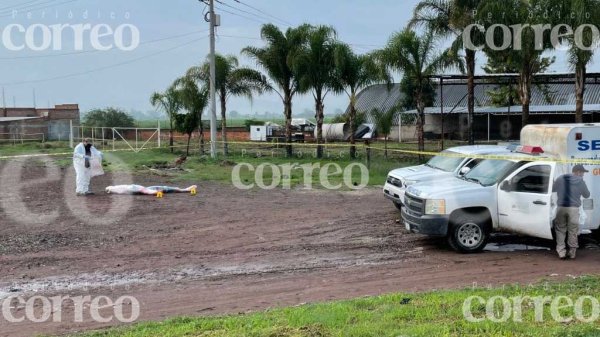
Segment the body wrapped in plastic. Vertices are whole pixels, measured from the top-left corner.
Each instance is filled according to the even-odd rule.
[[[196,184],[186,188],[182,188],[166,186],[153,186],[147,187],[139,185],[131,184],[133,185],[124,185],[110,186],[106,187],[105,191],[109,194],[130,195],[156,195],[160,192],[165,194],[172,193],[191,193],[197,190]]]

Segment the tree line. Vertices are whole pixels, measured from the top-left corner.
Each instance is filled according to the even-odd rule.
[[[551,39],[552,27],[557,27],[560,44],[568,47],[570,68],[574,71],[576,105],[575,122],[582,122],[586,71],[593,57],[593,48],[582,49],[579,45],[596,46],[600,37],[590,26],[575,37],[567,28],[600,23],[600,0],[423,0],[414,8],[413,17],[405,28],[392,34],[384,48],[365,54],[356,54],[350,45],[339,40],[335,29],[330,26],[305,24],[283,30],[272,24],[266,24],[260,29],[264,47],[247,46],[240,52],[255,62],[259,70],[239,66],[236,56],[216,55],[216,89],[221,111],[221,138],[224,155],[228,153],[226,129],[227,100],[232,96],[241,96],[252,99],[253,95],[274,92],[280,97],[285,118],[286,152],[291,157],[293,100],[299,93],[313,96],[315,107],[317,155],[320,159],[323,154],[323,127],[325,100],[330,93],[347,94],[350,107],[344,117],[350,127],[350,154],[353,159],[356,154],[354,132],[358,126],[357,96],[360,91],[375,83],[392,83],[392,74],[402,75],[400,89],[404,95],[403,108],[417,108],[416,123],[419,150],[424,150],[425,107],[432,104],[435,84],[433,77],[449,71],[459,71],[467,76],[468,141],[474,144],[473,121],[475,105],[475,75],[478,53],[484,53],[489,63],[481,67],[488,72],[515,74],[516,94],[522,106],[522,125],[528,125],[531,91],[534,75],[544,71],[554,62],[554,58],[544,57],[544,52],[558,47]],[[200,66],[192,67],[166,90],[152,94],[151,103],[166,112],[172,126],[188,134],[188,152],[190,135],[199,128],[203,145],[202,113],[206,107],[210,65],[206,62]],[[504,44],[506,31],[497,28],[501,25],[511,27],[518,25],[523,26],[501,51],[494,47]],[[394,113],[374,112],[374,120],[387,130]],[[465,44],[464,32],[468,30],[471,43],[481,47],[472,48]],[[547,24],[550,28],[540,34],[530,27]],[[452,42],[448,49],[440,49],[441,43],[448,40]],[[170,133],[170,146],[174,142]],[[495,101],[505,101],[496,97]]]

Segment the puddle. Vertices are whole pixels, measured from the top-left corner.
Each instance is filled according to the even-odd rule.
[[[385,265],[397,258],[396,253],[380,253],[361,258],[351,257],[334,257],[336,256],[316,258],[309,261],[283,261],[276,263],[266,263],[235,265],[199,266],[183,266],[178,268],[143,272],[142,271],[111,274],[105,273],[87,273],[76,275],[55,276],[31,281],[0,282],[0,300],[12,295],[20,295],[80,291],[87,291],[104,287],[124,287],[145,284],[171,284],[175,282],[186,280],[207,280],[211,279],[272,273],[288,273],[312,269],[331,268],[350,268],[360,266],[366,266]]]
[[[485,251],[506,252],[530,251],[539,251],[544,250],[548,251],[552,249],[551,248],[532,245],[518,244],[511,244],[493,243],[489,243],[484,249]]]

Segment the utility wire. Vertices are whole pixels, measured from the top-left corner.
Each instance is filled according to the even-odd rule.
[[[28,1],[24,3],[11,5],[12,6],[0,7],[0,12],[2,12],[6,10],[11,10],[11,11],[16,8],[15,7],[19,6],[23,6],[38,2],[43,0],[31,0],[33,1]],[[40,4],[35,4],[38,5]]]
[[[19,11],[31,11],[31,12],[40,10],[48,8],[62,5],[74,2],[79,0],[70,0],[58,3],[51,3],[55,1],[56,0],[53,0],[33,5],[26,6],[26,7],[10,9],[7,13],[9,14],[4,14],[0,15],[0,18],[10,17],[14,14],[12,14],[13,10]],[[42,7],[32,8],[27,8],[37,6],[43,4],[50,4]]]
[[[269,22],[262,21],[251,17],[250,17],[239,14],[223,9],[223,8],[216,5],[215,6],[216,8],[221,11],[232,15],[236,16],[252,21],[257,22],[261,24],[265,24]]]
[[[35,80],[31,80],[14,82],[4,83],[0,83],[0,86],[10,86],[24,84],[45,82],[52,81],[74,77],[85,75],[130,64],[145,59],[159,55],[190,45],[208,37],[209,36],[204,36],[201,38],[195,39],[186,43],[164,50],[122,62],[82,72],[74,73],[50,78]]]
[[[253,6],[247,4],[239,0],[232,0],[240,4],[256,11],[263,14],[278,20],[283,23],[289,26],[293,26],[293,24],[276,16],[270,14],[260,9]]]
[[[86,50],[84,51],[68,52],[62,53],[42,55],[34,55],[11,57],[0,57],[0,60],[6,60],[27,59],[32,59],[53,57],[74,55],[87,54],[99,52],[103,52],[99,50]],[[178,35],[140,42],[140,45],[144,45],[168,40],[171,40],[191,35],[209,32],[206,30],[202,31],[197,31]]]
[[[273,19],[266,16],[259,15],[255,13],[250,12],[230,5],[220,0],[214,0],[217,2],[222,5],[232,9],[246,14],[251,15],[260,19],[268,22],[273,20]],[[285,24],[285,25],[290,26],[290,25]]]

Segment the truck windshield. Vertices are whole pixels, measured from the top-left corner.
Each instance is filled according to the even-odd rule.
[[[463,162],[464,158],[458,157],[458,153],[450,151],[445,151],[442,153],[452,155],[448,156],[441,155],[435,156],[428,161],[426,165],[430,167],[434,168],[448,172],[452,172],[456,170],[461,163]]]
[[[507,160],[503,160],[487,159],[489,160],[484,160],[476,166],[464,176],[465,180],[479,182],[481,185],[488,186],[492,185],[498,182],[515,164],[514,162]]]

